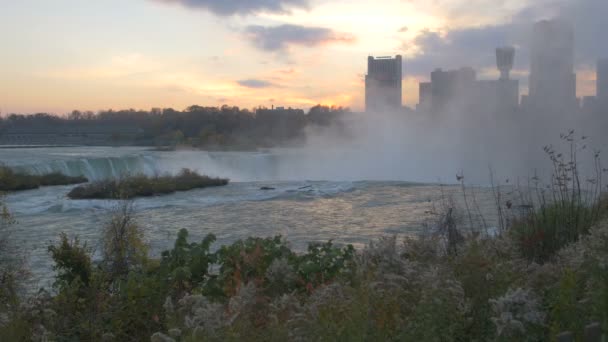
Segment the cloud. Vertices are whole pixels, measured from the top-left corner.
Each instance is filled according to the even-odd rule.
[[[608,1],[604,0],[569,0],[561,7],[560,11],[561,15],[573,23],[575,30],[576,45],[578,62],[582,64],[594,64],[597,59],[603,57],[608,57],[608,44],[605,43],[605,35],[608,28],[608,21],[606,21],[606,15],[608,12]]]
[[[190,8],[206,10],[220,16],[243,15],[253,14],[262,12],[281,13],[288,13],[291,8],[309,8],[309,0],[152,0],[158,2],[172,4],[178,4]]]
[[[513,43],[511,37],[511,28],[507,25],[487,26],[482,27],[452,30],[444,33],[427,30],[423,31],[414,39],[413,43],[420,52],[413,57],[406,59],[406,73],[419,76],[427,75],[436,68],[458,68],[464,66],[469,66],[485,68],[495,64],[494,53],[496,47]]]
[[[608,28],[608,23],[605,19],[605,13],[608,13],[608,1],[602,0],[544,0],[526,6],[517,11],[508,22],[499,24],[434,31],[426,30],[419,33],[412,41],[406,42],[404,48],[415,46],[419,53],[405,60],[405,73],[409,75],[428,77],[431,71],[438,67],[447,68],[457,68],[463,66],[472,66],[479,70],[495,68],[494,49],[499,46],[510,45],[517,47],[516,69],[529,69],[529,41],[534,23],[539,20],[560,17],[564,18],[571,22],[575,29],[577,64],[579,68],[588,65],[593,65],[599,57],[608,56],[608,44],[603,44],[601,39]]]
[[[276,85],[273,83],[268,81],[256,79],[244,79],[246,80],[241,80],[237,81],[238,84],[243,87],[258,89],[265,88],[275,87]]]
[[[244,34],[252,43],[257,48],[265,51],[274,52],[284,50],[293,45],[298,45],[312,47],[328,43],[339,42],[349,43],[355,40],[354,36],[349,34],[339,33],[327,28],[317,27],[310,27],[286,24],[278,26],[267,26],[253,25],[246,27]]]

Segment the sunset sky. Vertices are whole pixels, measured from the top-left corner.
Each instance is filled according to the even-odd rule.
[[[494,51],[495,46],[513,45],[518,49],[517,64],[514,76],[522,81],[522,93],[527,91],[527,42],[533,21],[563,15],[575,25],[577,37],[578,96],[595,94],[595,63],[598,58],[608,56],[608,47],[605,41],[607,0],[113,0],[93,1],[71,0],[0,0],[0,110],[4,113],[49,112],[63,114],[74,109],[87,110],[165,107],[181,109],[193,104],[214,106],[227,104],[250,108],[260,105],[308,108],[318,103],[349,106],[356,110],[362,109],[367,55],[404,55],[404,99],[406,105],[413,106],[418,100],[418,82],[428,79],[430,71],[437,67],[449,68],[472,66],[477,69],[480,78],[495,78]]]

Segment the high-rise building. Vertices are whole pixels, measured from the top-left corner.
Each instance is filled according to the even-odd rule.
[[[468,99],[475,85],[476,79],[476,74],[475,70],[469,67],[465,67],[457,70],[451,70],[445,71],[441,69],[437,69],[431,73],[431,106],[435,112],[442,111],[448,105],[460,104]]]
[[[536,24],[532,35],[529,101],[531,105],[538,109],[553,111],[572,110],[576,105],[576,76],[574,72],[574,30],[570,24],[561,20],[545,20]]]
[[[396,109],[401,109],[402,105],[402,56],[398,55],[395,57],[368,57],[368,72],[365,79],[366,89],[365,99],[366,111],[378,111]]]
[[[604,106],[608,106],[608,58],[604,59],[598,60],[597,69],[597,98]]]

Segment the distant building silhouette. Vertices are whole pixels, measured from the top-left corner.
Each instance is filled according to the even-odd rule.
[[[475,70],[469,67],[465,67],[458,70],[452,70],[444,71],[441,69],[437,69],[431,73],[431,84],[430,88],[431,100],[431,109],[436,112],[443,110],[449,104],[453,104],[457,102],[461,103],[470,97],[476,81],[476,74]]]
[[[530,88],[528,102],[533,108],[547,112],[574,110],[577,104],[576,93],[576,75],[574,71],[574,30],[570,24],[561,20],[547,20],[536,23],[532,37],[530,77],[529,84]]]
[[[429,111],[432,107],[432,83],[430,82],[420,82],[419,85],[419,103],[417,107],[417,110]]]
[[[500,80],[478,80],[475,70],[469,67],[445,71],[441,69],[437,69],[431,73],[431,82],[419,83],[419,102],[418,109],[435,113],[445,111],[451,108],[466,109],[478,112],[486,112],[493,113],[497,111],[503,112],[515,110],[519,104],[519,81],[510,79],[510,72],[513,66],[515,51],[512,47],[496,49],[497,66],[501,73]]]
[[[595,96],[584,96],[582,99],[582,109],[583,113],[594,113],[599,107],[598,98]]]
[[[495,102],[500,110],[513,110],[519,106],[519,81],[510,78],[510,73],[513,68],[515,59],[515,49],[512,47],[502,47],[496,49],[496,59],[497,67],[501,74],[500,78],[496,81],[492,81],[493,92],[490,96],[494,95]],[[493,98],[486,98],[486,100],[490,100]]]
[[[402,56],[398,55],[395,57],[378,57],[368,56],[368,72],[365,79],[366,90],[365,95],[365,101],[366,111],[379,111],[387,109],[397,109],[401,110],[402,104]]]
[[[496,48],[496,61],[497,67],[501,73],[500,80],[510,80],[510,73],[513,68],[514,64],[515,54],[515,48],[511,47]]]
[[[603,105],[603,108],[608,108],[608,58],[606,59],[602,59],[598,61],[597,68],[597,99],[599,103]]]

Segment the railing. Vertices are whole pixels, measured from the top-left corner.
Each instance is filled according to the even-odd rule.
[[[598,323],[593,323],[586,326],[584,330],[584,336],[582,342],[606,342],[607,340],[606,336],[603,335],[601,325]],[[557,336],[557,342],[574,342],[575,340],[574,333],[567,331],[563,332]]]

